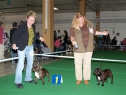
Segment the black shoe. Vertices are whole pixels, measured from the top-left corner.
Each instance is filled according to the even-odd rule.
[[[35,81],[33,80],[29,81],[25,81],[25,82],[30,83],[35,83]]]
[[[23,88],[23,85],[21,84],[14,84],[18,87],[16,88]]]

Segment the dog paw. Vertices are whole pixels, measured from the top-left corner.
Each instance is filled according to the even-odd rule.
[[[37,84],[36,82],[35,84]]]
[[[100,86],[105,86],[103,84]]]

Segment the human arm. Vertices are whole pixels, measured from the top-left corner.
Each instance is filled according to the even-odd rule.
[[[106,30],[102,32],[96,31],[95,35],[108,35],[108,31]]]
[[[34,30],[35,34],[35,39],[39,40],[43,42],[44,42],[44,38],[38,35],[37,31],[36,33],[36,28],[34,24],[32,26]]]
[[[40,42],[44,42],[44,38],[40,36],[39,37],[36,33],[36,39],[42,41]]]
[[[75,40],[75,33],[74,28],[71,27],[70,32],[70,38],[72,45],[77,44],[77,42]]]
[[[72,45],[73,45],[78,43],[76,42],[74,37],[71,37],[71,41]]]

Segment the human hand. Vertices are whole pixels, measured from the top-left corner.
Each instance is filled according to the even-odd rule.
[[[108,31],[103,31],[103,35],[108,35]]]
[[[39,39],[42,41],[44,41],[44,38],[40,37]]]
[[[73,46],[74,45],[78,43],[75,41],[72,42]]]
[[[17,48],[16,49],[16,44],[13,44],[12,47],[15,51]]]
[[[73,41],[73,44],[76,49],[78,48],[77,42],[75,41]]]

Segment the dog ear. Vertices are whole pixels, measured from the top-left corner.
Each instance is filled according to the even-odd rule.
[[[39,68],[38,64],[37,66],[36,66],[38,70]]]
[[[98,68],[101,70],[102,70],[102,68]]]
[[[32,67],[32,71],[34,72],[34,67]]]
[[[37,66],[33,63],[32,67],[33,67]]]
[[[101,68],[97,68],[97,70],[103,70]]]
[[[99,68],[99,71],[102,72],[102,70],[103,69]]]
[[[42,69],[41,65],[39,68],[40,69]]]
[[[34,65],[32,65],[32,70],[34,67]]]

